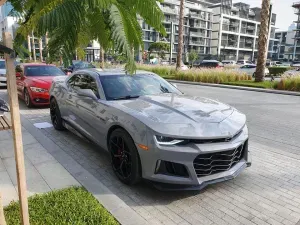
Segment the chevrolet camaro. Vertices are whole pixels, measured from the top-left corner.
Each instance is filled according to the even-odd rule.
[[[95,143],[110,154],[112,168],[117,177],[123,182],[129,185],[135,184],[143,179],[151,181],[157,188],[166,190],[201,189],[207,185],[231,179],[240,174],[242,170],[251,165],[251,160],[248,148],[248,132],[245,115],[232,107],[214,100],[201,97],[185,95],[172,84],[155,74],[143,71],[138,71],[132,76],[121,70],[104,71],[96,69],[88,69],[74,72],[71,76],[54,78],[50,91],[50,115],[54,128],[58,130],[69,129],[81,136]]]

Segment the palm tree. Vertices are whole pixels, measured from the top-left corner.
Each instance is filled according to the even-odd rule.
[[[179,24],[179,31],[178,42],[177,59],[176,66],[176,70],[179,70],[181,67],[182,60],[183,46],[183,39],[184,25],[183,27],[184,21],[184,0],[180,0],[180,7]]]
[[[255,75],[255,82],[260,82],[264,80],[266,61],[268,48],[267,50],[268,43],[269,29],[270,9],[270,0],[262,0],[261,21],[259,37],[258,46],[258,56],[257,67]]]
[[[146,23],[165,35],[165,30],[162,23],[164,16],[156,1],[157,0],[61,0],[11,0],[12,5],[16,11],[21,12],[23,20],[18,31],[18,37],[13,44],[22,44],[22,37],[28,34],[30,30],[34,30],[37,36],[44,36],[48,31],[49,37],[48,50],[50,55],[61,51],[65,63],[69,63],[78,48],[84,48],[92,40],[98,40],[101,46],[106,50],[112,47],[121,53],[125,54],[127,61],[126,69],[133,74],[135,67],[134,57],[132,53],[132,49],[138,49],[139,46],[143,46],[142,30],[138,22],[138,17],[143,18]]]

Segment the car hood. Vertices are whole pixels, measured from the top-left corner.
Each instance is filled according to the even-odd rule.
[[[36,86],[41,88],[50,89],[50,87],[52,83],[52,82],[56,76],[37,76],[33,77],[26,77],[28,78],[33,82],[35,83],[32,85],[36,85]]]
[[[184,95],[166,94],[161,95],[149,96],[144,96],[134,100],[114,101],[114,104],[136,117],[152,129],[159,133],[180,136],[185,135],[189,136],[202,137],[221,137],[235,135],[244,125],[246,120],[245,116],[230,106],[210,99],[199,97],[193,97]]]

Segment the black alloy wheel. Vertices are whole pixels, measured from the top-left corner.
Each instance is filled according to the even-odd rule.
[[[56,130],[65,130],[65,126],[64,128],[63,123],[60,112],[57,102],[55,98],[52,98],[50,101],[50,114],[51,120],[53,125]]]
[[[137,149],[129,134],[125,131],[121,129],[117,129],[112,132],[109,138],[108,146],[110,151],[111,156],[111,160],[113,170],[116,175],[122,182],[126,184],[131,185],[135,184],[139,182],[141,178],[141,169],[140,162]]]

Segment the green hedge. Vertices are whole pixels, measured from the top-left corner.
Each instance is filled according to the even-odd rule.
[[[268,70],[269,68],[270,75],[272,75],[276,76],[284,74],[284,73],[292,68],[288,67],[269,67]]]

